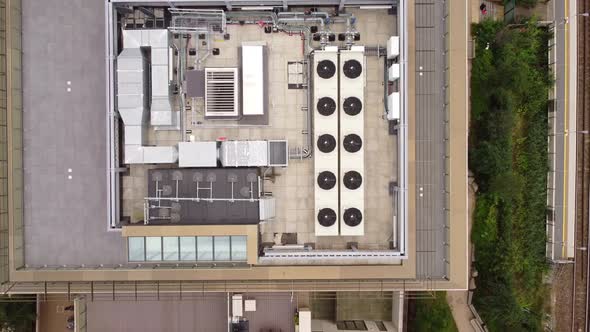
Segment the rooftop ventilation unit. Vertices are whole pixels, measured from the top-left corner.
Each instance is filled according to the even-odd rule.
[[[238,101],[238,93],[239,89],[238,82],[238,68],[205,68],[205,113],[206,117],[237,117],[239,108]]]
[[[315,225],[315,236],[337,236],[339,232],[339,220],[340,210],[338,204],[339,188],[338,190],[339,176],[338,162],[339,148],[338,116],[339,112],[338,85],[340,73],[338,69],[338,47],[326,47],[326,49],[314,51],[313,64],[314,71],[313,76],[313,104],[314,108],[313,115],[313,130],[315,142],[314,163],[314,172],[316,179],[314,186],[314,199],[316,216]]]
[[[341,183],[339,187],[340,193],[340,236],[364,236],[364,223],[363,218],[365,197],[364,192],[363,178],[365,173],[364,166],[364,148],[363,144],[364,130],[364,114],[363,110],[365,81],[365,74],[362,68],[366,62],[363,46],[355,46],[348,50],[341,50],[340,55],[340,102],[341,106],[340,119],[340,175]]]

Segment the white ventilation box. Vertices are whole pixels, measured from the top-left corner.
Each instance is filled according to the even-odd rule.
[[[387,57],[388,59],[392,59],[400,55],[400,49],[399,47],[400,43],[399,36],[391,36],[387,42]]]
[[[400,64],[396,63],[395,63],[391,65],[388,70],[388,77],[389,81],[394,81],[400,78]]]
[[[310,309],[306,308],[301,308],[299,311],[299,332],[312,332],[312,317]]]
[[[232,296],[232,317],[236,318],[238,317],[242,317],[243,315],[243,299],[242,294],[237,294]]]
[[[176,163],[178,160],[178,152],[176,146],[143,146],[144,152],[144,163],[148,164],[153,163],[153,164],[172,163]]]
[[[205,117],[237,117],[239,113],[239,108],[238,97],[239,93],[238,68],[205,68]]]
[[[274,197],[261,197],[259,201],[259,210],[260,220],[262,221],[271,219],[275,218],[276,214],[276,202]]]
[[[264,89],[266,70],[265,66],[264,51],[265,46],[261,45],[242,45],[241,50],[242,72],[242,115],[263,115],[265,106],[264,97]]]
[[[400,110],[401,106],[400,101],[400,93],[398,92],[394,92],[387,96],[387,104],[388,108],[387,117],[388,120],[399,120],[400,118]]]
[[[244,309],[247,312],[255,312],[256,310],[256,300],[254,299],[250,299],[243,301],[245,302]]]
[[[178,146],[179,148],[179,167],[216,167],[218,158],[217,153],[217,142],[213,141],[206,142],[202,141],[203,142],[179,142]]]
[[[176,146],[151,146],[129,145],[125,145],[124,149],[125,157],[125,164],[172,164],[178,162],[178,152]]]
[[[225,141],[221,143],[219,154],[219,156],[221,163],[224,167],[255,167],[268,166],[269,164],[268,151],[268,141]]]

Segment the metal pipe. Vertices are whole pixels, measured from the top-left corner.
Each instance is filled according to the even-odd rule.
[[[213,202],[218,201],[223,202],[240,201],[244,201],[251,202],[260,200],[260,198],[253,199],[249,198],[203,198],[181,197],[177,198],[171,197],[144,197],[144,200],[151,201],[184,201],[201,202],[199,201]],[[160,206],[152,206],[155,207],[162,207]]]
[[[321,18],[317,17],[307,17],[305,18],[294,17],[290,18],[279,18],[278,21],[279,24],[283,23],[294,22],[304,22],[302,23],[309,22],[318,22],[323,30],[324,30],[325,26],[325,20]]]
[[[226,13],[226,17],[229,21],[250,18],[255,19],[260,18],[260,22],[267,24],[271,24],[280,30],[289,33],[300,33],[304,38],[304,55],[307,59],[307,76],[309,81],[311,74],[311,59],[310,55],[313,50],[311,43],[311,32],[309,27],[305,25],[295,25],[291,23],[299,22],[306,23],[316,22],[320,24],[323,32],[325,32],[325,26],[328,20],[336,22],[347,22],[348,26],[354,16],[348,13],[341,14],[332,20],[330,16],[327,12],[313,12],[308,15],[302,12],[286,12],[278,13],[261,11],[257,12],[246,12],[234,11]],[[300,148],[288,154],[290,159],[300,159],[311,158],[313,151],[313,139],[312,124],[313,118],[310,113],[312,108],[311,91],[308,83],[307,94],[307,115],[306,119],[307,127],[307,147]],[[341,20],[346,16],[346,21]],[[303,15],[302,18],[297,16]]]
[[[389,83],[388,70],[388,66],[387,55],[386,55],[382,58],[384,58],[384,87],[383,103],[384,107],[384,114],[387,118],[388,111],[389,113],[388,106],[388,92]],[[378,50],[378,54],[380,53]]]
[[[276,26],[278,24],[277,19],[277,15],[273,12],[258,11],[248,12],[234,11],[230,11],[232,12],[227,12],[226,15],[227,19],[231,21],[235,19],[246,18],[253,18],[255,21],[258,17],[259,18],[269,17],[271,19],[272,23],[272,24]]]
[[[279,26],[279,30],[282,31],[289,33],[299,34],[303,35],[303,36],[305,40],[305,46],[304,55],[306,56],[312,52],[313,48],[311,44],[311,31],[309,27],[308,26],[300,25],[290,25],[284,24],[286,25]]]
[[[287,16],[322,16],[327,19],[330,18],[330,14],[326,12],[309,12],[311,13],[307,14],[304,12],[281,12],[276,15],[280,18]],[[347,13],[342,15],[352,15]]]
[[[289,157],[291,159],[303,159],[310,158],[313,154],[313,118],[310,113],[312,109],[312,94],[311,89],[309,83],[307,86],[307,96],[306,100],[307,104],[307,147],[298,149],[294,152],[290,152]],[[312,54],[306,54],[307,60],[307,76],[308,82],[311,78],[312,72],[311,68],[312,58]]]

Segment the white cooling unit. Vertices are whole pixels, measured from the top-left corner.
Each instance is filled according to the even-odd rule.
[[[239,106],[238,99],[239,93],[238,68],[205,68],[205,116],[214,118],[219,117],[237,117],[239,112]]]
[[[338,48],[328,47],[324,50],[314,51],[313,102],[313,128],[315,145],[314,160],[315,187],[314,191],[315,209],[315,236],[337,236],[339,232],[338,217],[339,213],[338,202],[338,157],[339,153],[338,144],[338,81],[339,77],[338,66]]]
[[[365,181],[364,156],[364,115],[366,111],[364,96],[365,80],[365,63],[364,46],[356,46],[349,50],[340,51],[340,137],[340,231],[341,236],[364,236],[364,185]]]

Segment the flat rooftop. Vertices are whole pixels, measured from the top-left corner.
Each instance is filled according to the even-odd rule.
[[[96,36],[95,40],[104,40],[95,27],[104,28],[104,21],[95,16],[91,19],[79,14],[79,30],[58,24],[48,26],[46,38],[54,40],[48,48],[30,38],[24,38],[24,64],[23,83],[26,91],[24,103],[25,151],[25,261],[28,266],[48,266],[113,265],[127,263],[126,242],[117,231],[108,230],[107,215],[106,102],[105,93],[95,87],[105,85],[104,62],[94,55],[105,53],[103,42],[80,47],[88,42],[85,36]],[[365,121],[367,220],[365,235],[360,237],[316,237],[314,233],[313,182],[313,160],[291,160],[289,166],[275,169],[265,188],[277,199],[276,219],[260,226],[261,241],[272,243],[277,233],[295,234],[297,244],[314,242],[317,249],[345,249],[351,240],[363,249],[389,249],[393,225],[394,205],[389,183],[397,181],[397,138],[389,133],[389,123],[383,120],[383,60],[375,55],[367,57]],[[244,41],[262,41],[268,44],[269,68],[269,125],[228,126],[218,121],[191,121],[186,124],[197,140],[215,140],[222,136],[229,140],[286,139],[293,148],[305,144],[305,89],[288,89],[287,63],[304,60],[301,47],[291,47],[302,43],[300,35],[266,34],[258,25],[228,26],[229,40],[214,39],[211,47],[220,49],[220,55],[209,57],[207,67],[238,66],[238,48]],[[130,165],[129,174],[122,177],[121,188],[122,216],[129,218],[132,224],[143,219],[144,198],[153,192],[148,185],[154,165]],[[397,18],[384,11],[350,10],[356,17],[363,45],[378,45],[397,32]],[[29,6],[25,1],[23,27],[24,37],[37,33],[38,16],[48,12],[39,6]],[[148,136],[150,145],[173,145],[180,140],[178,131],[150,131]],[[208,215],[221,217],[228,214],[227,208],[208,206]],[[235,222],[242,223],[257,217],[255,211],[237,214]],[[50,64],[37,62],[35,55],[40,52],[57,55],[46,57]],[[55,105],[55,112],[41,111],[49,104]],[[53,92],[47,96],[47,82],[53,82]],[[202,216],[198,223],[216,223]],[[75,252],[70,250],[72,243],[80,244]],[[187,110],[187,119],[196,115]],[[55,2],[47,10],[61,6]]]
[[[23,93],[24,235],[25,266],[32,269],[22,271],[22,280],[36,281],[51,280],[51,272],[43,267],[64,269],[61,280],[128,279],[184,279],[231,280],[303,278],[333,279],[398,278],[403,279],[452,277],[451,288],[463,287],[463,253],[466,223],[462,203],[466,198],[463,194],[462,180],[466,143],[461,136],[467,132],[462,118],[464,105],[454,104],[459,113],[450,118],[456,129],[446,136],[448,101],[440,91],[448,84],[463,88],[463,42],[452,41],[451,74],[445,74],[444,43],[435,43],[447,28],[463,33],[466,22],[454,21],[449,27],[443,26],[444,8],[433,1],[407,2],[409,19],[405,23],[407,27],[409,118],[409,184],[407,192],[410,203],[408,216],[408,258],[391,266],[340,266],[322,267],[290,266],[286,267],[258,266],[245,270],[202,270],[197,274],[180,268],[169,275],[166,269],[150,271],[130,271],[125,277],[107,269],[128,263],[127,240],[119,230],[109,228],[110,209],[108,151],[109,141],[106,86],[104,4],[99,1],[91,4],[53,0],[39,4],[23,0]],[[398,142],[383,114],[384,67],[382,59],[367,50],[365,98],[365,230],[363,236],[341,236],[319,237],[315,235],[314,180],[313,159],[289,159],[289,165],[262,174],[264,194],[271,193],[276,200],[274,220],[259,224],[258,242],[271,244],[283,235],[291,246],[312,243],[317,250],[343,250],[352,247],[361,250],[390,250],[397,207],[390,188],[399,180]],[[242,42],[265,42],[268,47],[268,123],[218,123],[187,107],[183,111],[185,132],[147,129],[147,146],[173,146],[190,134],[195,141],[285,139],[292,148],[303,147],[306,141],[306,89],[289,89],[290,76],[287,64],[304,60],[302,36],[285,33],[267,33],[257,24],[227,25],[228,38],[212,38],[209,47],[220,50],[207,58],[205,67],[234,67],[239,64],[238,49]],[[132,164],[120,177],[119,197],[121,222],[129,228],[143,224],[146,197],[151,191],[150,173],[163,166]],[[346,9],[357,18],[356,25],[361,37],[357,44],[372,47],[384,47],[389,36],[404,34],[397,29],[401,17],[384,10]],[[73,14],[67,24],[45,18],[63,16],[63,7]],[[454,201],[457,205],[445,220],[445,211]],[[69,268],[86,269],[75,278]],[[467,99],[462,91],[452,90],[451,95]],[[445,176],[450,175],[451,188],[445,187]],[[462,6],[451,4],[456,13]],[[105,267],[104,271],[94,270],[97,266]]]
[[[106,106],[105,35],[104,4],[100,1],[76,1],[54,0],[40,2],[24,0],[22,4],[23,53],[22,58],[23,110],[24,217],[25,263],[30,266],[43,266],[116,264],[125,260],[125,244],[118,232],[107,231],[107,139]],[[64,8],[71,13],[66,24],[57,18],[64,17]]]

